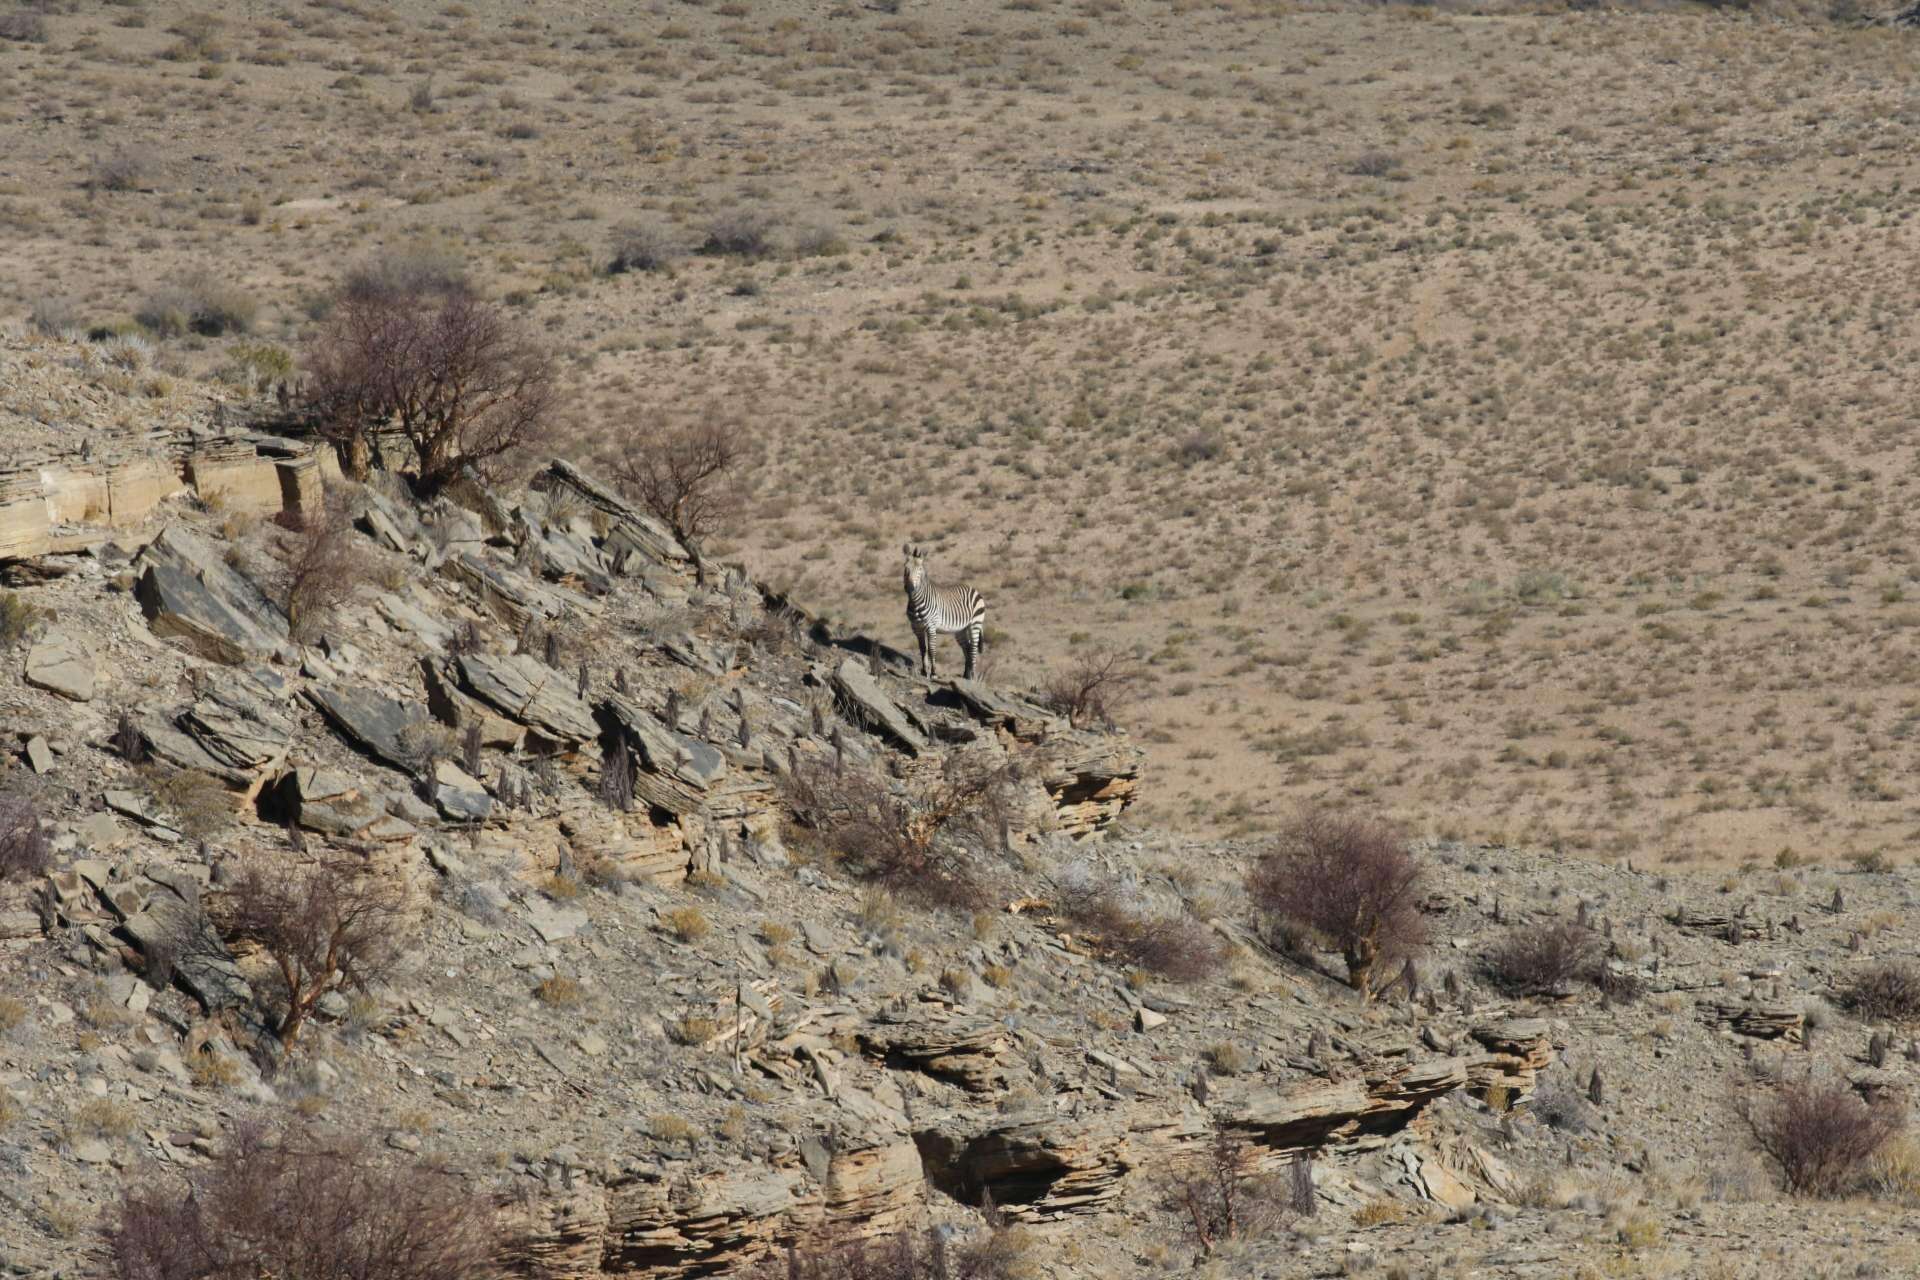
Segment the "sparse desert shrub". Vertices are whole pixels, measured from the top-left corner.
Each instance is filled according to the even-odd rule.
[[[56,337],[73,333],[81,327],[78,310],[70,300],[62,297],[43,297],[34,303],[29,314],[29,323],[33,331],[43,336]]]
[[[1119,712],[1137,695],[1148,679],[1143,665],[1130,654],[1117,649],[1098,648],[1080,656],[1046,682],[1042,699],[1048,707],[1066,716],[1075,727],[1099,724],[1111,729]]]
[[[776,221],[768,212],[756,209],[736,209],[717,214],[707,224],[703,251],[710,254],[756,258],[773,252]]]
[[[720,1032],[720,1025],[712,1016],[698,1014],[686,1014],[668,1027],[669,1036],[679,1044],[698,1047],[705,1044]]]
[[[1221,1041],[1208,1046],[1203,1052],[1203,1058],[1212,1069],[1223,1075],[1236,1075],[1246,1070],[1251,1064],[1251,1056],[1238,1044],[1231,1041]]]
[[[1867,1184],[1876,1196],[1910,1206],[1920,1205],[1920,1143],[1903,1134],[1890,1139],[1868,1162]]]
[[[161,337],[177,337],[189,332],[210,336],[249,332],[257,312],[256,300],[239,288],[205,269],[188,273],[149,292],[136,309],[135,320],[147,331]]]
[[[1760,1150],[1778,1169],[1789,1192],[1802,1196],[1833,1196],[1848,1193],[1865,1177],[1870,1161],[1904,1128],[1904,1116],[1892,1105],[1868,1105],[1843,1080],[1819,1081],[1804,1079],[1777,1086],[1771,1097],[1745,1106],[1742,1114]]]
[[[0,882],[16,879],[29,879],[43,874],[50,864],[52,851],[36,797],[25,787],[16,785],[0,792]]]
[[[390,972],[404,949],[409,911],[404,886],[367,866],[342,859],[320,862],[301,868],[268,865],[264,858],[255,858],[237,872],[229,893],[227,933],[258,945],[272,961],[281,980],[280,1009],[271,1026],[283,1044],[290,1047],[322,996],[339,989],[363,990]]]
[[[709,935],[712,931],[712,924],[698,906],[689,905],[668,910],[662,915],[662,919],[676,939],[684,943],[696,941]]]
[[[0,997],[0,1035],[5,1035],[21,1025],[26,1016],[26,1005],[21,1001],[12,997]]]
[[[134,1132],[138,1125],[138,1115],[129,1105],[104,1097],[92,1097],[84,1100],[69,1114],[67,1125],[69,1136],[75,1138],[124,1138]]]
[[[1382,178],[1396,176],[1402,169],[1401,161],[1390,153],[1379,151],[1367,151],[1356,156],[1348,163],[1346,171],[1353,176]]]
[[[217,777],[200,770],[169,768],[156,765],[144,771],[147,788],[159,806],[174,819],[177,828],[184,837],[197,842],[210,839],[224,832],[235,821],[237,809],[232,795]]]
[[[1056,883],[1056,906],[1116,959],[1178,982],[1196,981],[1216,972],[1225,959],[1224,947],[1217,935],[1202,921],[1183,911],[1154,911],[1110,877],[1105,876],[1082,863],[1061,874]]]
[[[900,894],[938,905],[972,908],[985,902],[985,877],[991,853],[998,848],[1014,775],[1009,767],[955,752],[937,777],[896,786],[875,774],[851,768],[837,770],[831,763],[803,761],[783,779],[800,836],[844,861],[854,873]]]
[[[219,375],[223,380],[248,392],[271,387],[277,383],[285,383],[293,377],[294,363],[292,356],[284,347],[268,342],[240,342],[228,350],[228,363],[222,367]]]
[[[458,1178],[427,1163],[382,1165],[362,1140],[301,1130],[275,1134],[245,1124],[237,1128],[223,1153],[178,1181],[159,1176],[131,1181],[109,1234],[114,1273],[121,1280],[235,1280],[268,1275],[284,1280],[459,1280],[484,1273],[502,1244],[490,1203],[466,1190]]]
[[[1570,921],[1557,921],[1546,924],[1515,927],[1496,946],[1486,962],[1489,976],[1508,990],[1526,994],[1551,994],[1563,992],[1575,981],[1596,981],[1604,962],[1600,938],[1593,930]]]
[[[1350,987],[1370,999],[1376,967],[1410,956],[1425,941],[1426,929],[1418,907],[1423,869],[1400,832],[1379,820],[1314,809],[1303,812],[1283,829],[1273,851],[1262,857],[1248,876],[1247,884],[1256,913],[1274,934],[1293,928],[1309,931],[1342,953]]]
[[[1590,1126],[1593,1114],[1590,1104],[1575,1092],[1561,1087],[1547,1087],[1536,1091],[1531,1100],[1531,1111],[1544,1125],[1569,1134],[1585,1133]]]
[[[680,252],[671,235],[662,227],[653,222],[626,222],[616,226],[611,233],[608,272],[614,274],[639,271],[647,272],[665,269]]]
[[[283,596],[290,635],[303,644],[312,640],[340,606],[346,604],[370,574],[370,564],[352,527],[351,515],[339,494],[328,492],[318,510],[298,516],[292,523],[296,526],[277,548],[284,564]]]
[[[42,611],[17,592],[0,592],[0,651],[13,648],[25,641],[32,633],[34,626],[43,616]]]
[[[337,297],[329,300],[325,314],[329,316],[340,298],[362,301],[399,301],[426,296],[470,291],[470,284],[464,263],[457,253],[429,241],[394,250],[357,263],[344,276]]]
[[[408,291],[397,288],[348,289],[333,308],[307,361],[311,376],[307,400],[324,434],[339,444],[349,474],[363,478],[371,461],[367,429],[391,419],[413,446],[419,490],[434,494],[469,465],[480,469],[532,440],[548,422],[557,402],[556,369],[550,354],[532,342],[502,310],[466,289],[436,286]]]
[[[110,365],[129,373],[143,372],[152,363],[153,349],[151,344],[137,333],[111,334],[99,343],[100,354]]]
[[[1894,1021],[1909,1021],[1920,1018],[1920,968],[1910,962],[1896,960],[1875,965],[1853,976],[1841,993],[1840,1000],[1845,1007],[1867,1018]]]
[[[1296,1215],[1291,1180],[1285,1175],[1256,1173],[1253,1152],[1247,1144],[1226,1134],[1217,1134],[1199,1157],[1178,1163],[1163,1176],[1160,1187],[1162,1205],[1173,1212],[1184,1234],[1202,1255],[1210,1255],[1229,1240],[1259,1238],[1274,1232]]]
[[[667,1142],[680,1142],[690,1144],[697,1140],[700,1131],[682,1115],[664,1113],[649,1117],[649,1131],[656,1140]]]
[[[1224,452],[1224,445],[1218,435],[1208,431],[1200,431],[1187,435],[1173,449],[1173,459],[1184,467],[1217,459]]]
[[[138,152],[124,148],[116,148],[113,152],[93,158],[86,184],[91,189],[118,192],[137,190],[145,183],[148,171],[146,158]]]
[[[48,38],[48,31],[43,14],[30,9],[22,8],[11,12],[0,15],[0,40],[34,43],[44,43]]]
[[[618,490],[673,530],[694,560],[697,573],[705,580],[704,543],[737,517],[745,499],[738,473],[745,459],[750,438],[747,428],[735,418],[705,417],[681,426],[662,424],[630,428],[608,460]]]
[[[871,1239],[818,1240],[790,1247],[783,1256],[767,1259],[749,1274],[754,1280],[1037,1280],[1041,1273],[1034,1237],[1024,1228],[1007,1226],[990,1210],[987,1230],[956,1240],[932,1230]]]
[[[543,1003],[555,1008],[569,1008],[578,1006],[584,999],[584,989],[576,979],[563,975],[555,975],[541,981],[534,989],[535,996]]]
[[[831,227],[817,224],[806,224],[795,230],[791,237],[791,249],[794,254],[805,257],[834,256],[848,252],[848,245],[844,237]]]

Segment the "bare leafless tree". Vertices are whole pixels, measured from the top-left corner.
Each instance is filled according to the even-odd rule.
[[[1183,1231],[1203,1255],[1210,1255],[1228,1240],[1256,1238],[1270,1233],[1297,1214],[1292,1178],[1258,1172],[1252,1148],[1245,1140],[1217,1131],[1202,1153],[1171,1165],[1160,1177],[1163,1205],[1176,1213]]]
[[[1738,1108],[1760,1150],[1779,1169],[1788,1190],[1795,1195],[1821,1197],[1847,1194],[1863,1176],[1869,1161],[1906,1126],[1902,1108],[1892,1104],[1870,1105],[1861,1099],[1845,1079],[1822,1081],[1802,1079],[1781,1084],[1768,1099],[1743,1099]]]
[[[526,442],[549,420],[556,403],[556,371],[551,355],[526,336],[498,307],[455,283],[436,281],[417,287],[360,287],[340,297],[307,362],[312,375],[307,399],[324,432],[340,446],[349,474],[363,477],[370,461],[369,428],[391,420],[412,444],[421,491],[435,493],[467,466],[483,467]]]
[[[819,761],[804,761],[786,776],[787,798],[801,826],[819,834],[823,847],[846,860],[853,872],[909,896],[944,906],[979,906],[986,898],[986,872],[991,854],[998,848],[1002,819],[1008,815],[1014,776],[1006,765],[957,753],[938,776],[896,784],[876,774]]]
[[[344,501],[337,494],[329,493],[320,508],[289,521],[293,526],[290,536],[283,540],[282,549],[286,573],[284,593],[290,634],[298,641],[308,641],[339,606],[347,602],[366,576],[366,558],[358,545]]]
[[[1303,929],[1321,938],[1343,953],[1350,987],[1370,999],[1375,967],[1410,954],[1425,941],[1425,926],[1418,901],[1423,869],[1400,831],[1377,819],[1310,808],[1291,821],[1281,832],[1276,847],[1255,866],[1246,882],[1255,907],[1270,927]]]
[[[673,530],[695,561],[696,570],[705,581],[704,543],[737,515],[743,499],[736,479],[749,442],[746,427],[731,419],[712,417],[684,425],[657,425],[636,430],[623,440],[618,452],[610,459],[612,476],[622,493]]]
[[[389,972],[403,949],[409,910],[404,886],[364,865],[340,857],[295,870],[257,858],[244,865],[231,886],[225,924],[230,938],[255,942],[273,962],[284,987],[284,1006],[272,1026],[283,1045],[290,1046],[323,996],[341,988],[363,989]]]
[[[1079,657],[1066,668],[1048,680],[1044,689],[1044,700],[1052,709],[1064,714],[1076,728],[1096,723],[1111,728],[1120,712],[1138,693],[1148,678],[1145,669],[1132,655],[1118,649],[1100,648]]]
[[[499,1230],[493,1206],[443,1169],[419,1162],[383,1166],[363,1140],[299,1129],[276,1133],[242,1121],[217,1156],[177,1181],[160,1177],[132,1181],[108,1232],[114,1274],[122,1280],[245,1280],[268,1276],[302,1280],[453,1280],[488,1273],[498,1251],[509,1243]]]

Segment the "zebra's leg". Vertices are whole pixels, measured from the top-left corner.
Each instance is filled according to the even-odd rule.
[[[929,681],[937,679],[937,645],[938,633],[930,627],[927,633],[924,643],[924,675]]]
[[[976,668],[976,658],[979,650],[980,638],[978,628],[970,627],[960,633],[959,637],[965,661],[964,678],[970,681],[975,678]]]

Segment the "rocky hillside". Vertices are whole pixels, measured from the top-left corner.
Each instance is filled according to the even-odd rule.
[[[1372,1005],[1260,939],[1237,890],[1249,850],[1116,827],[1143,780],[1124,734],[1077,727],[1021,691],[918,678],[908,657],[871,638],[842,636],[730,569],[703,584],[671,533],[564,460],[510,492],[472,480],[422,505],[393,477],[347,486],[309,444],[198,414],[94,448],[61,434],[54,409],[0,482],[0,553],[6,556],[3,795],[49,828],[50,864],[0,883],[0,1266],[21,1275],[94,1273],[121,1189],[201,1165],[249,1118],[301,1119],[371,1134],[396,1162],[431,1156],[485,1192],[514,1231],[502,1270],[536,1276],[729,1275],[798,1240],[980,1224],[983,1205],[1028,1228],[1036,1275],[1124,1274],[1190,1263],[1161,1195],[1165,1171],[1227,1135],[1263,1169],[1300,1171],[1316,1211],[1283,1235],[1214,1257],[1226,1274],[1332,1274],[1384,1257],[1424,1266],[1467,1248],[1499,1275],[1563,1275],[1561,1257],[1718,1258],[1766,1229],[1729,1097],[1805,1062],[1881,1097],[1911,1085],[1909,1040],[1860,1062],[1870,1029],[1811,1005],[1835,1030],[1808,1040],[1808,1003],[1880,956],[1910,951],[1911,874],[1794,872],[1701,884],[1505,851],[1429,849],[1432,951]],[[233,926],[245,870],[348,863],[406,890],[405,954],[370,990],[329,992],[289,1049],[271,956]],[[976,873],[937,910],[921,904],[948,864],[901,870],[832,822],[862,803],[921,822],[972,822]],[[1577,920],[1607,942],[1609,979],[1517,994],[1487,977],[1487,957],[1513,934]],[[332,485],[347,501],[354,588],[318,627],[288,618],[289,566]],[[1090,891],[1120,903],[1125,919],[1179,922],[1203,963],[1160,971],[1068,910]],[[48,341],[7,351],[53,398],[84,350]]]

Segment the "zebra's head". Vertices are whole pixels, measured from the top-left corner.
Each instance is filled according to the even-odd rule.
[[[909,591],[924,589],[927,582],[927,556],[924,548],[917,548],[910,543],[903,546],[905,558],[904,573],[905,585]]]

